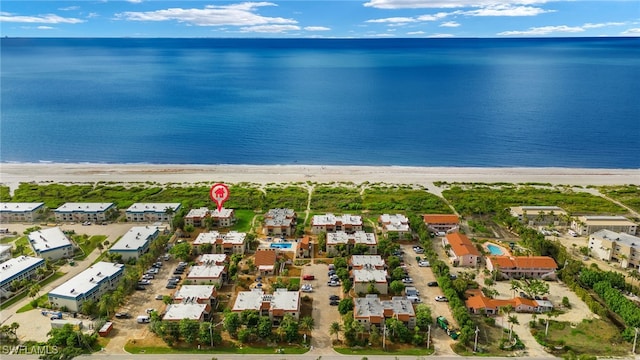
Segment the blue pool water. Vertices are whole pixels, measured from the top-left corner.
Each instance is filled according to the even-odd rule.
[[[293,246],[292,245],[291,243],[272,243],[271,245],[270,243],[270,248],[279,249],[289,249]]]
[[[497,246],[490,244],[488,244],[487,247],[491,254],[494,255],[503,255],[503,251]]]

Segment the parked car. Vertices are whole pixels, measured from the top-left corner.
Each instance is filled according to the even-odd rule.
[[[331,295],[329,298],[330,301],[339,301],[340,299],[341,298],[337,295]]]
[[[332,270],[328,272],[328,275],[329,277],[333,275],[336,275],[336,271],[334,270]]]
[[[435,301],[442,302],[448,302],[448,298],[444,296],[437,296],[433,299],[435,299]]]
[[[406,277],[402,279],[402,282],[406,284],[411,284],[413,283],[413,279],[410,277]]]
[[[329,270],[335,270],[335,265],[333,264],[329,264],[328,267]]]
[[[167,289],[175,289],[177,288],[177,284],[173,283],[168,283],[166,286]]]
[[[165,254],[163,257],[165,261],[169,261],[170,259],[170,254]]]
[[[125,312],[117,312],[115,315],[116,318],[121,319],[127,319],[131,317],[130,314],[129,314]]]
[[[314,280],[315,278],[315,276],[310,274],[306,274],[304,275],[303,276],[303,280]]]
[[[428,285],[430,287],[437,287],[438,285],[439,284],[435,281],[431,281],[433,282],[428,282],[427,286]]]
[[[156,295],[155,299],[158,300],[163,300],[163,295],[159,294],[157,295]]]
[[[418,266],[423,267],[430,267],[430,265],[429,261],[423,260],[421,260],[418,264]]]
[[[153,308],[147,308],[146,311],[147,314],[151,314],[152,312],[157,311]]]
[[[327,285],[332,287],[336,287],[340,286],[340,282],[338,281],[332,280],[327,283]]]
[[[339,305],[339,301],[337,300],[331,300],[330,303],[331,306],[337,306]]]
[[[146,287],[142,285],[138,284],[135,289],[141,291],[147,290],[146,289]]]
[[[425,249],[420,246],[414,246],[413,249],[415,253],[419,254],[423,254]]]
[[[455,280],[457,279],[457,275],[453,274],[450,274],[449,276],[451,280]]]
[[[139,285],[146,286],[144,285],[149,285],[152,283],[148,280],[144,280],[144,279],[140,281],[139,280],[138,285]]]
[[[309,284],[305,284],[301,286],[301,291],[304,292],[313,292],[313,289],[311,285]]]

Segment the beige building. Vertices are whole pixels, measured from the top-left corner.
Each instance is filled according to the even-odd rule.
[[[271,209],[265,214],[264,218],[263,233],[268,236],[292,236],[295,232],[297,215],[293,209],[279,208],[275,209]]]
[[[637,231],[637,224],[622,216],[580,216],[572,221],[571,228],[578,234],[584,236],[591,234],[604,229],[621,233],[626,233],[632,235],[636,235]]]
[[[211,311],[211,305],[199,303],[191,300],[186,302],[170,304],[167,307],[162,320],[167,321],[179,321],[184,319],[193,320],[201,322],[210,320]]]
[[[631,268],[640,269],[640,238],[626,233],[619,233],[604,229],[591,234],[589,238],[589,248],[593,256],[601,260],[618,262],[624,268]]]
[[[212,225],[215,227],[231,227],[235,222],[235,210],[226,208],[210,210],[205,207],[195,209],[191,209],[188,214],[184,216],[185,225],[191,225],[195,227],[204,227],[206,224],[205,220],[208,218],[212,218]]]
[[[386,266],[385,262],[380,255],[352,255],[349,261],[349,265],[350,265],[352,269],[374,268],[375,269],[384,270]]]
[[[423,216],[424,223],[430,231],[437,233],[444,233],[455,230],[459,228],[459,217],[454,214],[427,214]]]
[[[448,255],[452,264],[455,266],[470,267],[476,267],[479,263],[481,255],[478,250],[467,236],[458,232],[450,233],[443,237],[442,242],[443,247],[448,248]]]
[[[361,216],[346,214],[339,216],[329,213],[322,215],[314,215],[311,223],[313,235],[323,232],[331,233],[332,232],[343,231],[349,233],[363,230],[363,222]]]
[[[388,294],[387,270],[377,269],[369,264],[360,269],[353,269],[351,273],[353,281],[354,290],[356,294],[367,294],[370,286],[373,285],[377,292],[384,295]]]
[[[74,203],[70,202],[65,204],[54,210],[56,221],[65,222],[83,222],[87,221],[92,222],[104,222],[117,215],[118,211],[116,207],[113,203]]]
[[[194,241],[193,246],[200,251],[200,247],[204,244],[212,244],[212,252],[216,253],[231,254],[244,254],[247,248],[246,239],[246,233],[243,233],[235,231],[231,231],[227,233],[221,233],[217,231],[213,231],[206,233],[200,233]]]
[[[130,222],[171,222],[176,213],[181,209],[181,203],[133,203],[126,211],[126,219]]]
[[[186,277],[186,280],[190,280],[191,284],[200,285],[214,285],[219,289],[226,281],[227,277],[227,273],[226,266],[222,265],[218,265],[211,263],[206,263],[202,265],[196,265],[191,267]]]
[[[41,213],[45,212],[46,208],[43,202],[24,202],[18,203],[4,202],[0,202],[0,223],[19,222],[35,222]]]
[[[510,212],[512,216],[517,217],[520,222],[530,226],[549,225],[559,225],[565,223],[567,214],[566,211],[559,207],[555,206],[520,206],[516,207],[511,207]]]
[[[368,332],[371,328],[371,325],[375,325],[380,330],[382,331],[383,323],[386,319],[393,318],[397,319],[403,322],[406,327],[413,329],[416,324],[415,312],[412,304],[406,297],[393,297],[389,300],[381,301],[377,294],[368,294],[364,297],[354,298],[354,320],[363,325]]]
[[[556,276],[555,272],[558,266],[553,258],[546,256],[488,256],[486,262],[486,266],[489,271],[498,271],[504,277],[508,279],[533,278],[553,280]]]
[[[359,245],[366,248],[365,254],[377,254],[377,239],[375,233],[366,233],[363,231],[358,231],[350,233],[342,231],[326,233],[326,250],[328,255],[335,255],[339,254],[338,247],[342,245],[349,253],[355,246]]]
[[[410,234],[411,230],[410,231],[409,219],[405,216],[401,214],[383,214],[378,218],[378,222],[382,229],[383,233],[388,233],[392,232],[394,233],[398,233],[400,237],[404,236],[406,234]]]
[[[286,289],[278,289],[272,294],[267,294],[261,289],[256,288],[250,291],[239,291],[232,310],[239,313],[246,310],[255,310],[259,312],[261,316],[269,316],[273,326],[278,326],[286,314],[290,314],[294,319],[298,320],[300,315],[300,291],[289,291]]]

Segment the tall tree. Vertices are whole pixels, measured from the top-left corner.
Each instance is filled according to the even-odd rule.
[[[331,323],[329,330],[329,334],[331,335],[335,335],[336,337],[336,341],[339,341],[339,335],[342,331],[342,327],[339,322],[334,321],[334,322]]]

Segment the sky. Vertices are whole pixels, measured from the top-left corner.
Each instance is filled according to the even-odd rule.
[[[574,0],[294,0],[255,1],[181,0],[176,1],[154,0],[92,0],[70,1],[46,0],[3,0],[0,6],[0,36],[5,37],[148,37],[277,38],[389,38],[488,37],[492,38],[513,37],[567,37],[640,36],[640,0],[618,0],[596,1]]]

